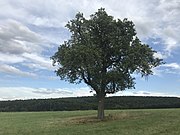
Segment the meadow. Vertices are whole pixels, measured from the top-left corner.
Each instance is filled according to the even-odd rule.
[[[105,110],[106,116],[106,120],[102,121],[96,119],[96,111],[68,111],[46,112],[0,112],[0,135],[180,135],[180,109],[130,109],[128,110]]]

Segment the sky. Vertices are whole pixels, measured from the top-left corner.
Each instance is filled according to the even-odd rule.
[[[77,85],[69,83],[59,79],[54,72],[55,68],[52,65],[50,58],[57,50],[58,46],[70,38],[70,32],[65,28],[65,24],[70,20],[73,19],[78,12],[82,12],[86,18],[95,13],[99,8],[103,7],[108,14],[120,19],[128,18],[134,22],[137,35],[143,43],[149,44],[154,49],[157,51],[154,57],[163,58],[166,63],[154,69],[153,68],[154,75],[147,78],[149,79],[142,78],[138,75],[134,75],[136,78],[136,82],[135,89],[131,89],[108,96],[132,95],[137,96],[171,96],[180,97],[180,37],[180,0],[120,0],[70,0],[0,0],[0,100],[30,99],[45,98],[73,97],[86,96],[91,96],[90,89],[86,84],[82,83]]]

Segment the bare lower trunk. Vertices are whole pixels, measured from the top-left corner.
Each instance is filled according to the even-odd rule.
[[[104,105],[105,95],[104,97],[103,95],[99,97],[98,100],[98,119],[103,120],[105,116],[104,111]]]

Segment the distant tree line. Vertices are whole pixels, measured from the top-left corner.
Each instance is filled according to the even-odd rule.
[[[29,111],[63,111],[84,110],[97,110],[97,102],[98,102],[96,97],[70,97],[72,98],[67,98],[47,99],[37,99],[25,100],[5,101],[0,101],[0,112],[8,112]],[[170,108],[180,108],[180,98],[172,97],[151,97],[131,96],[122,96],[120,97],[106,97],[105,104],[105,109],[141,109]]]

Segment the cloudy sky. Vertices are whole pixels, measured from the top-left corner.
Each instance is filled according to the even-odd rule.
[[[50,98],[80,96],[84,96],[93,95],[89,92],[89,88],[84,84],[76,85],[60,80],[54,73],[55,68],[52,65],[50,58],[57,50],[57,47],[70,37],[68,30],[64,27],[67,22],[74,17],[77,12],[83,12],[85,17],[87,17],[97,11],[98,8],[104,7],[109,14],[119,19],[127,18],[135,23],[135,26],[139,37],[143,42],[148,44],[157,51],[156,57],[163,58],[166,64],[154,69],[154,75],[149,77],[148,80],[144,79],[137,75],[136,78],[136,89],[118,93],[114,95],[144,95],[148,96],[152,95],[159,96],[180,96],[180,32],[180,0],[124,0],[73,0],[0,0],[0,100],[20,99],[41,98]]]

